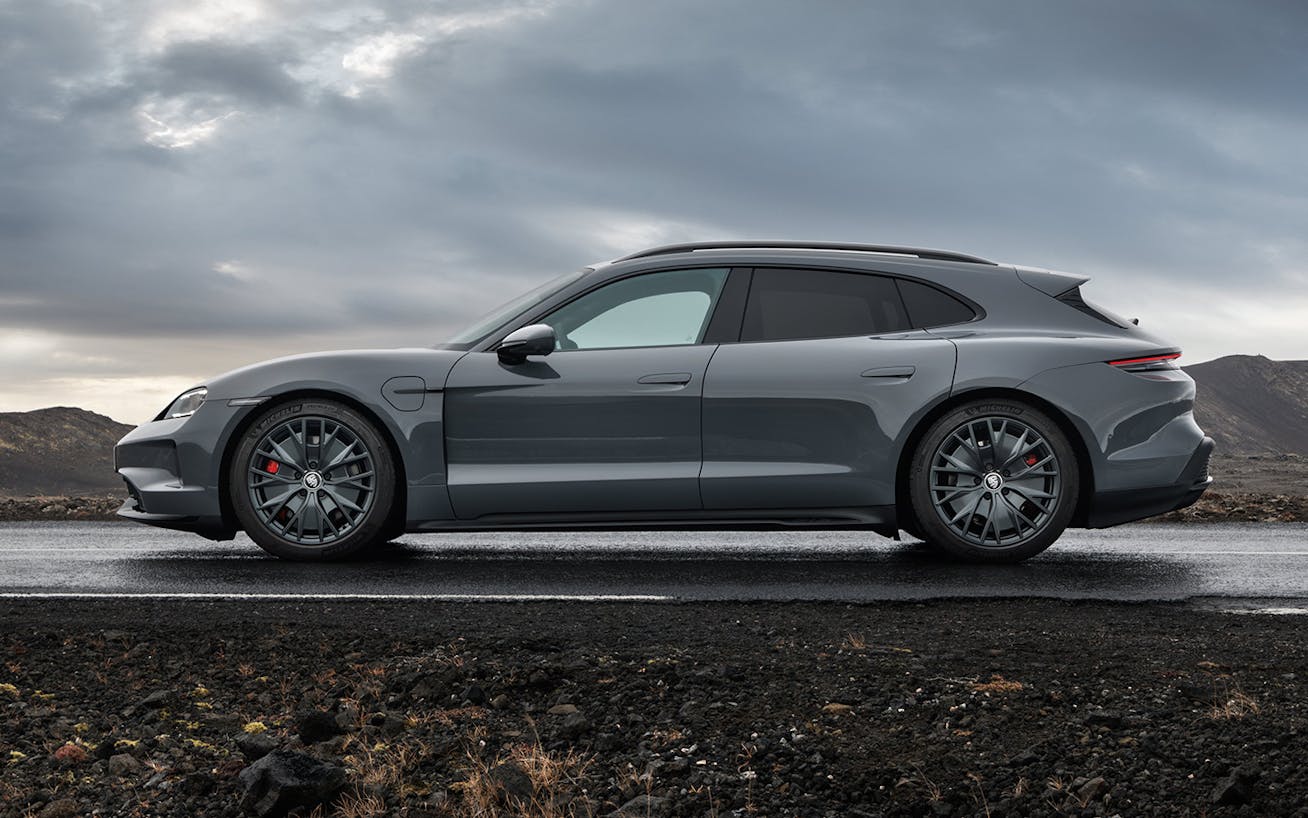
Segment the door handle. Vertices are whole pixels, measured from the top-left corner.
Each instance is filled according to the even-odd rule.
[[[915,373],[915,366],[890,366],[869,369],[862,372],[860,376],[864,378],[887,379],[907,379],[912,377]]]
[[[650,374],[639,378],[637,382],[640,384],[653,385],[684,385],[690,382],[692,378],[692,373],[680,372],[675,373],[664,373]]]

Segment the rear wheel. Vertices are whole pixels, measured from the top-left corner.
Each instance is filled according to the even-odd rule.
[[[912,462],[909,491],[914,514],[925,541],[951,555],[980,562],[1015,562],[1042,552],[1062,534],[1073,514],[1079,489],[1079,473],[1075,453],[1063,432],[1047,415],[1021,401],[983,400],[963,405],[934,423],[919,444]]]
[[[269,408],[241,438],[230,466],[229,489],[237,518],[248,535],[270,554],[287,559],[308,561],[337,559],[356,554],[385,540],[395,495],[395,469],[389,448],[374,425],[351,407],[335,401],[315,399],[285,403]]]

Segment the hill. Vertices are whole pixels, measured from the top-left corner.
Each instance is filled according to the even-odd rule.
[[[106,494],[125,494],[122,481],[113,471],[112,452],[114,444],[133,427],[89,411],[67,407],[54,407],[28,412],[0,413],[0,496],[66,496]]]
[[[1308,455],[1308,361],[1274,361],[1262,356],[1232,355],[1183,368],[1197,383],[1198,394],[1195,414],[1200,426],[1217,441],[1219,453],[1228,456],[1244,456],[1268,453]]]

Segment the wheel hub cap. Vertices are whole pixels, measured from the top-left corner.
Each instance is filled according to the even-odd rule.
[[[302,481],[305,488],[311,491],[316,491],[322,486],[322,476],[317,472],[312,471],[305,474]]]
[[[999,490],[1003,484],[1003,477],[997,472],[990,472],[984,476],[983,482],[987,489],[994,491]],[[306,475],[306,485],[308,479]]]

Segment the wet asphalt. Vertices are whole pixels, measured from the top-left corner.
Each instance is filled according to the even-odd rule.
[[[919,543],[889,541],[866,532],[694,532],[447,534],[409,535],[373,559],[340,564],[294,564],[269,558],[243,535],[231,543],[214,543],[186,534],[115,523],[0,523],[0,597],[112,597],[499,600],[793,601],[859,601],[1029,597],[1123,601],[1205,601],[1237,609],[1294,611],[1308,606],[1308,524],[1134,525],[1099,531],[1070,531],[1045,554],[1016,566],[959,565],[939,558]]]

